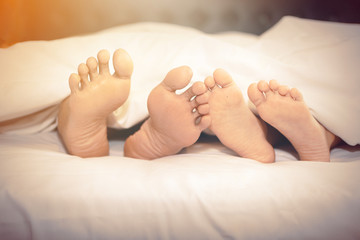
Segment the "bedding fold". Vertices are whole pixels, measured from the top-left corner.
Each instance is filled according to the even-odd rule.
[[[54,132],[20,136],[0,134],[0,239],[12,240],[19,239],[115,239],[259,239],[358,239],[360,235],[359,223],[360,219],[360,185],[360,151],[337,148],[332,151],[333,163],[297,161],[287,150],[275,149],[279,162],[271,164],[263,164],[253,160],[239,157],[234,155],[218,141],[197,143],[178,154],[151,161],[147,161],[123,157],[123,141],[110,141],[111,156],[83,159],[67,154],[63,148],[58,135]]]

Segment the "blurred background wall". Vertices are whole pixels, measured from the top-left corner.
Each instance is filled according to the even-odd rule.
[[[144,21],[150,21],[172,23],[193,27],[203,31],[211,33],[223,31],[241,31],[250,33],[259,34],[265,31],[285,15],[290,15],[314,19],[344,22],[360,22],[360,0],[228,0],[0,0],[0,46],[5,47],[17,42],[29,40],[47,40],[87,33],[114,26],[119,25]]]

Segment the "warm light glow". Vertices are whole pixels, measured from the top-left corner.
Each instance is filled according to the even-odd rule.
[[[12,44],[17,39],[21,39],[20,32],[22,32],[22,28],[23,24],[22,25],[23,18],[18,18],[21,14],[22,6],[22,0],[2,0],[0,3],[0,47],[5,47]]]
[[[360,22],[360,16],[353,6],[359,0],[347,0],[334,2],[311,0],[294,0],[290,1],[280,0],[184,0],[90,0],[0,0],[0,47],[5,47],[18,42],[32,40],[48,40],[93,32],[114,26],[137,22],[149,21],[164,22],[188,26],[207,32],[234,31],[248,32],[258,34],[262,33],[278,21],[283,15],[292,15],[307,18],[348,22]]]

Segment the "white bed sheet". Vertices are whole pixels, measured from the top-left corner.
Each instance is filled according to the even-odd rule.
[[[110,140],[110,157],[83,159],[66,154],[56,133],[50,132],[26,136],[0,135],[0,239],[182,239],[360,239],[360,203],[360,150],[356,147],[334,149],[331,154],[332,163],[300,162],[287,150],[276,149],[277,162],[273,164],[262,164],[252,160],[238,157],[214,139],[205,139],[175,155],[152,161],[137,160],[123,157],[123,140]]]

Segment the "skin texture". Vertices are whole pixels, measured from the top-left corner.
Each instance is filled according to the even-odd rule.
[[[110,74],[108,65],[110,54],[104,50],[98,52],[97,61],[94,57],[90,57],[85,64],[80,64],[78,68],[78,74],[72,74],[69,79],[71,94],[61,103],[58,118],[58,132],[67,150],[70,154],[82,157],[92,157],[105,156],[109,154],[109,144],[107,138],[107,132],[106,119],[108,115],[122,105],[126,100],[129,94],[130,86],[130,80],[133,69],[133,64],[131,59],[127,53],[121,49],[114,51],[113,60],[115,74]]]
[[[303,97],[299,90],[295,88],[289,89],[287,86],[279,85],[277,81],[273,80],[268,83],[263,81],[250,85],[248,89],[248,95],[250,100],[254,103],[261,118],[276,129],[289,140],[299,154],[300,160],[313,161],[330,161],[330,149],[339,142],[339,138],[329,131],[317,121],[311,114],[303,99]]]
[[[192,72],[189,67],[184,66],[171,70],[160,84],[153,89],[148,98],[148,108],[150,116],[136,133],[128,138],[125,143],[124,150],[125,156],[143,159],[153,159],[178,153],[183,148],[191,145],[195,143],[203,130],[210,126],[210,122],[208,98],[209,98],[207,89],[203,82],[196,82],[187,90],[181,94],[177,94],[176,91],[182,89],[188,85],[192,77]]]
[[[239,156],[248,158],[255,159],[261,162],[268,163],[274,162],[275,158],[275,154],[272,145],[266,140],[267,132],[267,128],[265,123],[254,115],[249,108],[242,95],[241,91],[228,73],[221,69],[218,69],[214,72],[213,77],[208,77],[205,81],[206,86],[210,89],[211,93],[210,100],[209,99],[211,123],[210,129],[219,139],[224,145],[236,152]]]

